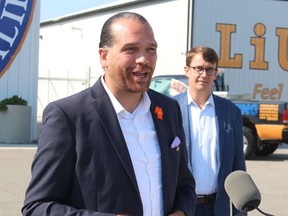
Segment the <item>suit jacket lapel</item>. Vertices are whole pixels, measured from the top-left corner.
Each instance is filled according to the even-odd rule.
[[[190,108],[188,105],[188,101],[187,97],[188,91],[187,91],[184,93],[176,96],[178,102],[182,113],[183,125],[185,136],[187,152],[189,160],[188,161],[188,165],[190,169],[191,171],[192,169],[192,163],[191,165],[192,157],[192,148],[191,129],[190,124],[192,116],[192,115],[190,112]]]
[[[91,94],[93,99],[91,104],[98,114],[98,116],[106,132],[108,137],[119,157],[131,180],[133,185],[137,191],[140,198],[140,195],[137,183],[135,174],[130,156],[123,134],[121,128],[119,124],[118,119],[110,99],[103,86],[100,79],[99,79],[92,88]]]
[[[221,165],[221,162],[222,154],[224,146],[225,126],[225,115],[226,117],[225,111],[226,113],[225,108],[223,103],[221,103],[215,95],[213,95],[215,106],[216,124],[217,129],[218,133],[219,149],[218,148],[217,161],[220,169]]]
[[[160,103],[156,97],[153,97],[153,95],[148,92],[149,96],[149,97],[151,101],[150,111],[152,116],[156,132],[160,148],[161,154],[162,175],[162,181],[163,201],[163,206],[165,210],[165,204],[169,203],[168,197],[170,197],[170,188],[168,184],[167,179],[169,179],[171,171],[169,173],[169,167],[168,162],[169,158],[167,158],[168,152],[167,153],[168,149],[166,145],[165,147],[164,137],[167,130],[167,125],[159,123],[164,120],[159,120],[156,113],[155,114],[155,109],[157,106],[162,108]],[[163,109],[164,113],[163,119],[165,118],[165,109],[164,111]]]

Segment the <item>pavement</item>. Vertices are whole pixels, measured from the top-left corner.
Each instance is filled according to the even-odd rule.
[[[288,144],[282,144],[273,154],[265,157],[257,157],[252,160],[246,161],[247,171],[250,175],[258,188],[261,194],[261,202],[258,208],[263,211],[271,215],[278,216],[288,216],[288,174],[287,170],[288,166]],[[249,216],[257,216],[264,215],[255,210],[254,210],[249,213]]]
[[[17,144],[0,144],[0,195],[0,216],[18,216],[22,215],[20,211],[23,204],[25,192],[29,181],[31,177],[30,169],[33,158],[36,151],[36,144]]]
[[[32,143],[33,144],[20,144],[16,145],[0,144],[0,195],[0,216],[20,216],[25,194],[31,175],[30,169],[37,145]],[[246,161],[247,167],[247,171],[250,175],[260,191],[262,199],[259,206],[260,210],[275,216],[284,216],[288,215],[286,207],[288,207],[288,174],[287,170],[288,164],[288,145],[283,145],[273,154],[269,156],[256,158],[252,160]],[[254,209],[253,211],[249,212],[249,216],[259,216],[263,214]]]

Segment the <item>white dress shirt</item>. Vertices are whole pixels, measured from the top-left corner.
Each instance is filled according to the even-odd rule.
[[[217,192],[217,182],[218,170],[216,157],[218,145],[218,136],[216,124],[215,110],[215,106],[213,98],[211,94],[203,109],[201,110],[188,93],[188,103],[190,110],[189,110],[191,118],[191,127],[192,159],[192,172],[195,179],[196,185],[196,195],[208,195]]]
[[[133,113],[128,112],[124,108],[114,96],[108,88],[104,81],[102,75],[102,83],[111,100],[119,121],[131,158],[143,206],[144,216],[163,215],[163,199],[161,167],[161,154],[158,140],[150,110],[150,106],[151,102],[147,93],[144,93],[142,98],[139,104]],[[133,198],[131,196],[131,202],[133,202]]]

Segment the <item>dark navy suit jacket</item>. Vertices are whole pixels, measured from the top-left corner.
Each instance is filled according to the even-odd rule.
[[[230,203],[229,198],[224,188],[224,182],[226,178],[232,171],[239,170],[246,170],[244,154],[243,149],[243,129],[241,112],[239,108],[229,100],[220,97],[213,94],[215,106],[216,124],[219,135],[219,144],[217,156],[217,163],[219,167],[218,184],[218,188],[215,207],[215,216],[230,216]],[[187,91],[174,97],[179,103],[181,108],[183,120],[183,124],[186,138],[186,142],[188,151],[189,165],[191,170],[191,151],[192,142],[191,144],[190,121],[190,113],[188,105],[187,95]],[[237,214],[238,211],[233,207],[233,215]]]
[[[85,216],[90,215],[123,214],[139,216],[143,216],[143,208],[131,159],[117,117],[110,100],[99,78],[94,86],[70,97],[53,102],[46,107],[43,114],[43,124],[38,143],[38,149],[32,165],[32,178],[28,187],[22,211],[24,215],[69,215],[74,216],[78,215]],[[148,93],[151,101],[151,112],[159,142],[161,154],[164,215],[168,215],[177,209],[181,209],[188,215],[193,215],[196,201],[195,184],[193,177],[187,165],[187,154],[180,107],[176,101],[149,89]],[[171,144],[176,136],[180,138],[181,142],[179,148],[171,148]],[[157,117],[155,110],[156,105],[163,110],[163,120]]]

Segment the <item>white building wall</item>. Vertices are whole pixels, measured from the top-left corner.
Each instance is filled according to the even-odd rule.
[[[40,18],[40,1],[38,0],[36,3],[34,12],[33,19],[30,25],[29,30],[23,43],[21,49],[18,53],[13,62],[7,70],[5,74],[0,78],[0,101],[6,98],[9,98],[15,95],[17,95],[28,101],[28,105],[32,107],[31,132],[31,141],[37,139],[37,111],[38,79],[38,69],[39,47],[39,40]]]
[[[93,9],[87,14],[87,11],[53,20],[42,22],[40,30],[40,39],[39,82],[39,91],[38,116],[41,117],[43,110],[48,103],[59,98],[72,94],[94,84],[95,80],[103,73],[98,57],[98,47],[101,29],[105,21],[111,16],[121,11],[131,11],[139,13],[145,17],[151,25],[154,31],[155,37],[158,43],[158,59],[156,69],[154,75],[165,74],[184,73],[185,56],[183,55],[186,51],[188,0],[177,0],[147,1],[133,5],[128,2],[142,2],[130,0],[131,1],[122,1],[106,6]],[[83,81],[72,81],[78,79]]]

